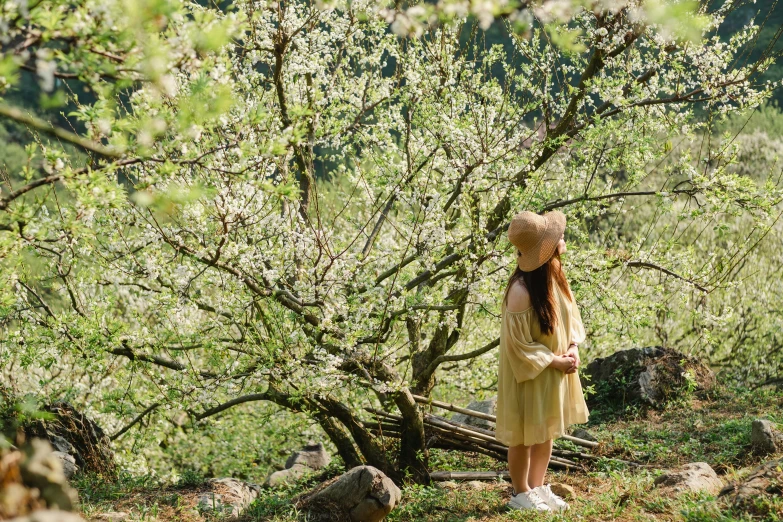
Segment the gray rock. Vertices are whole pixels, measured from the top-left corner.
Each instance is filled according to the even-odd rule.
[[[570,434],[574,437],[594,442],[599,442],[591,433],[586,430],[582,428],[577,428]]]
[[[774,424],[770,421],[765,419],[755,419],[752,424],[751,435],[751,445],[754,453],[761,455],[765,455],[777,452],[783,450],[783,434],[776,429]]]
[[[305,445],[301,450],[295,452],[286,460],[285,468],[292,468],[294,465],[299,464],[306,466],[311,469],[316,470],[320,469],[328,465],[331,460],[330,456],[326,451],[322,443]]]
[[[783,491],[781,484],[783,484],[783,458],[763,463],[755,468],[743,479],[735,483],[731,483],[722,488],[718,496],[727,498],[736,506],[741,508],[745,507],[751,509],[760,500],[772,500],[772,496],[779,499]]]
[[[723,482],[717,475],[713,469],[706,462],[696,462],[687,464],[676,470],[672,470],[656,478],[654,484],[660,487],[670,489],[676,492],[692,491],[693,492],[705,491],[713,495],[717,494],[723,486]]]
[[[459,413],[452,414],[451,420],[480,428],[494,430],[494,424],[487,420]],[[481,401],[473,401],[465,408],[467,409],[495,416],[496,412],[497,398],[496,396],[487,400]]]
[[[65,511],[55,510],[38,510],[26,516],[11,519],[7,522],[85,522],[83,518],[77,514]]]
[[[256,484],[246,482],[232,478],[213,479],[206,481],[216,492],[213,497],[208,494],[202,495],[199,499],[199,506],[204,505],[203,511],[208,510],[208,506],[216,506],[220,504],[218,511],[234,517],[240,516],[249,505],[257,498],[260,491],[260,486]]]
[[[683,394],[688,385],[684,374],[689,371],[695,381],[696,390],[707,390],[715,384],[715,373],[698,359],[669,348],[652,346],[643,348],[635,348],[619,351],[607,357],[594,359],[580,375],[583,388],[592,384],[598,392],[587,397],[587,403],[590,408],[616,403],[623,405],[630,403],[641,403],[658,407],[667,401]]]
[[[401,493],[398,487],[384,474],[379,470],[371,466],[357,466],[331,482],[316,489],[303,501],[303,506],[318,506],[320,502],[324,501],[330,504],[340,506],[352,522],[378,522],[384,519],[400,501]]]
[[[331,460],[330,456],[321,443],[305,445],[301,450],[295,452],[286,460],[285,469],[274,472],[268,476],[263,485],[273,487],[283,483],[295,481],[314,470],[318,470],[328,465]]]
[[[67,454],[74,454],[76,451],[73,445],[67,440],[63,437],[55,434],[50,437],[50,442],[55,451],[61,452]]]
[[[244,511],[257,497],[260,491],[259,485],[232,478],[212,478],[205,483],[213,490],[200,495],[197,502],[197,508],[200,513],[209,512],[218,515],[233,517],[239,517]]]
[[[286,483],[295,482],[304,476],[312,472],[313,470],[302,464],[296,464],[290,468],[274,472],[268,476],[264,484],[265,486],[274,487]]]
[[[70,454],[59,451],[55,451],[51,454],[60,460],[65,477],[69,480],[74,476],[79,469],[76,463],[74,456]]]

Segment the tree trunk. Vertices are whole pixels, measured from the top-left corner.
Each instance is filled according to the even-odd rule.
[[[351,439],[345,431],[337,424],[333,418],[325,414],[317,415],[317,419],[322,428],[335,446],[347,469],[351,469],[355,467],[364,464]]]
[[[409,475],[415,483],[426,485],[430,483],[428,468],[428,452],[424,430],[423,415],[409,390],[406,390],[396,395],[395,401],[402,414],[402,431],[398,461],[400,471]]]
[[[402,485],[403,476],[398,469],[388,458],[384,447],[378,441],[362,424],[346,405],[336,400],[321,396],[316,399],[327,410],[328,415],[340,421],[350,433],[355,444],[368,464],[380,470],[394,481],[397,485]]]

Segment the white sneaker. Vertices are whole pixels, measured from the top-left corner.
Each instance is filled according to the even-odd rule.
[[[552,492],[549,482],[546,484],[532,489],[537,493],[539,497],[543,499],[552,511],[564,511],[570,509],[569,504],[559,496]]]
[[[532,489],[526,492],[522,492],[512,495],[511,499],[507,505],[511,509],[523,510],[526,509],[532,509],[540,511],[550,511],[552,510],[546,501],[537,493],[535,489]]]

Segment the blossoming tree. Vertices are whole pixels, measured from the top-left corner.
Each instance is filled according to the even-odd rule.
[[[483,371],[492,371],[498,303],[513,257],[504,235],[509,218],[517,211],[563,209],[569,216],[568,238],[580,248],[567,260],[578,300],[604,285],[619,269],[665,277],[701,296],[720,286],[730,249],[714,251],[700,267],[686,244],[648,245],[643,230],[635,237],[593,241],[586,225],[628,200],[647,198],[663,211],[677,212],[691,228],[736,211],[768,223],[781,196],[779,186],[761,186],[725,167],[732,161],[722,144],[667,162],[663,186],[648,187],[649,177],[672,152],[672,142],[697,135],[702,124],[696,112],[717,114],[758,105],[775,86],[756,82],[774,57],[770,51],[752,63],[741,58],[760,30],[752,23],[723,42],[714,34],[732,7],[701,8],[694,23],[703,39],[682,39],[673,23],[651,18],[649,3],[543,4],[535,7],[449,3],[394,10],[370,0],[322,3],[238,1],[223,9],[173,2],[139,0],[129,9],[124,2],[71,1],[3,4],[0,21],[7,30],[0,62],[0,89],[11,89],[25,69],[39,74],[43,90],[62,92],[73,107],[71,130],[0,100],[0,115],[49,137],[28,148],[28,167],[10,174],[0,193],[0,362],[25,367],[29,384],[63,390],[79,382],[102,400],[127,402],[126,428],[148,415],[179,408],[195,420],[206,420],[245,402],[266,401],[315,418],[349,467],[366,461],[395,478],[427,482],[427,447],[420,408],[413,395],[430,395],[438,379],[450,379],[443,365],[484,357]],[[371,434],[361,410],[370,405],[396,411],[404,421],[399,447]],[[488,46],[471,13],[508,31],[508,46]],[[116,389],[132,382],[132,388],[119,399]]]

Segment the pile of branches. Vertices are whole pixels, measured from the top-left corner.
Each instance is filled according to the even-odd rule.
[[[495,431],[452,420],[430,413],[424,413],[424,421],[428,447],[435,448],[471,452],[487,455],[505,463],[507,459],[508,447],[495,439]],[[585,450],[577,451],[553,447],[549,467],[555,469],[585,470],[584,463],[601,458],[587,452],[597,447],[599,443],[563,434],[560,439],[567,440]],[[365,409],[375,416],[375,420],[363,424],[376,435],[395,438],[401,438],[401,416],[371,408]],[[414,399],[420,403],[495,423],[495,416],[415,395]],[[457,478],[472,479],[493,478],[499,474],[494,472],[482,472],[448,473],[430,474],[433,479],[452,479]],[[641,466],[638,463],[612,458],[630,466]]]

